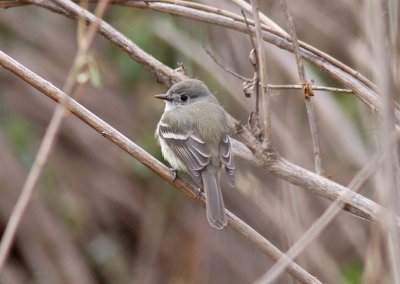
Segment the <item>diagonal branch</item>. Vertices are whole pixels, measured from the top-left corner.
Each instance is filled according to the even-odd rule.
[[[9,70],[35,88],[58,103],[65,101],[65,106],[76,116],[102,135],[111,141],[123,150],[184,193],[189,197],[196,200],[198,196],[198,189],[179,176],[175,179],[169,168],[164,165],[121,133],[112,127],[54,86],[50,82],[46,81],[36,74],[4,53],[0,51],[0,64],[5,68]],[[229,219],[229,224],[233,229],[241,234],[251,242],[265,254],[275,261],[286,256],[282,252],[271,243],[252,228],[231,212],[227,211],[227,215]],[[320,283],[317,279],[292,261],[288,268],[288,272],[295,278],[302,283]],[[204,207],[205,201],[203,194],[198,200]]]

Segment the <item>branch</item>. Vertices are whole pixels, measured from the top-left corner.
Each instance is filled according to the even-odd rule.
[[[64,93],[49,82],[45,80],[27,68],[0,51],[0,64],[7,69],[50,98],[59,103],[65,101],[65,106],[76,116],[102,135],[111,141],[127,153],[177,188],[192,199],[198,199],[198,189],[193,186],[179,176],[175,179],[171,170],[122,134],[85,108],[77,102],[69,97]],[[229,222],[228,223],[233,229],[241,234],[256,246],[265,254],[275,261],[286,256],[271,243],[239,218],[232,213],[226,210]],[[320,283],[317,279],[292,261],[288,268],[288,272],[294,277],[302,283]],[[198,201],[205,207],[205,200],[203,194]]]
[[[320,150],[319,136],[317,126],[317,124],[310,95],[313,95],[312,90],[311,84],[307,81],[305,69],[303,59],[300,50],[297,36],[293,22],[291,17],[285,0],[280,0],[281,4],[286,20],[288,29],[291,35],[293,46],[294,44],[294,52],[298,69],[298,72],[301,84],[304,84],[303,93],[304,91],[304,97],[310,128],[311,137],[313,145],[314,155],[315,170],[317,174],[322,175],[323,171]]]
[[[259,4],[257,0],[251,0],[252,10],[255,23],[256,35],[257,46],[256,47],[258,63],[258,70],[260,77],[260,86],[256,86],[256,88],[260,87],[263,100],[264,130],[264,139],[263,143],[265,148],[267,149],[271,147],[272,140],[271,135],[271,120],[270,99],[270,95],[267,88],[268,84],[267,67],[267,62],[264,47],[264,43],[262,37],[261,26],[259,16]]]

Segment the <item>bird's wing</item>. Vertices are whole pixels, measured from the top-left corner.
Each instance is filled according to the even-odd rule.
[[[228,181],[231,187],[234,187],[235,181],[234,174],[235,170],[232,153],[231,149],[231,145],[228,133],[223,136],[222,142],[221,140],[220,145],[220,159],[224,166],[228,176]]]
[[[173,152],[178,158],[186,167],[189,173],[192,177],[197,185],[197,186],[201,187],[202,184],[201,179],[201,171],[210,163],[211,157],[211,152],[207,148],[203,139],[196,134],[196,133],[173,129],[167,124],[159,124],[159,135],[166,143],[170,147]]]

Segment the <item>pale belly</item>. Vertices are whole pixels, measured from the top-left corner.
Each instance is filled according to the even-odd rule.
[[[161,151],[164,158],[164,159],[168,161],[171,166],[175,169],[181,170],[187,172],[187,168],[186,167],[174,154],[172,150],[166,143],[166,142],[159,138],[158,139],[159,143],[161,147]]]

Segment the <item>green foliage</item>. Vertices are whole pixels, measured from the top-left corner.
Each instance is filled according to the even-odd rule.
[[[342,269],[342,275],[341,275],[345,283],[350,284],[361,284],[362,282],[362,280],[363,268],[361,263],[357,262],[349,265]]]

